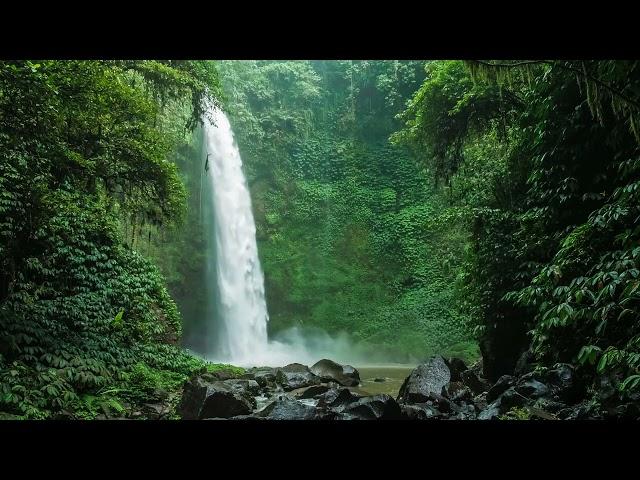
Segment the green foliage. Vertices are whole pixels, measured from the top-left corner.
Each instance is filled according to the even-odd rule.
[[[250,184],[262,266],[264,270],[271,333],[293,326],[318,327],[330,332],[346,331],[360,341],[419,358],[468,340],[467,318],[458,310],[454,296],[457,272],[466,239],[457,217],[434,192],[427,172],[406,149],[388,144],[387,137],[397,125],[394,116],[424,76],[422,62],[380,61],[264,62],[222,62],[221,75],[229,101],[229,109]]]
[[[462,273],[467,308],[482,339],[485,368],[492,377],[509,372],[521,351],[529,347],[523,333],[530,332],[533,350],[543,362],[576,361],[594,376],[614,374],[625,391],[638,387],[638,289],[639,222],[637,116],[639,112],[637,62],[613,61],[478,61],[462,62],[433,62],[428,66],[427,78],[402,116],[406,127],[392,137],[427,153],[426,164],[448,182],[445,189],[452,204],[468,206],[471,243]]]
[[[532,417],[530,412],[527,408],[513,407],[509,411],[499,417],[501,421],[502,420],[528,420]]]
[[[0,250],[0,375],[3,379],[0,410],[29,418],[46,418],[65,409],[76,409],[88,418],[105,409],[122,414],[119,398],[107,392],[131,366],[143,362],[185,375],[192,358],[174,346],[181,334],[180,315],[157,268],[126,243],[130,232],[124,226],[146,223],[158,226],[181,221],[186,193],[176,167],[168,158],[181,140],[175,124],[191,124],[207,102],[216,102],[219,91],[214,66],[196,62],[16,61],[0,63]]]

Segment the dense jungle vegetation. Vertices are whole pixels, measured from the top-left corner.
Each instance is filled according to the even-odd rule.
[[[0,72],[0,413],[3,418],[101,418],[105,416],[151,417],[164,407],[172,417],[184,382],[193,373],[223,368],[201,360],[183,347],[198,351],[208,307],[203,282],[204,231],[200,198],[203,166],[199,126],[210,103],[227,110],[242,154],[253,203],[272,337],[291,327],[348,333],[354,340],[404,359],[419,359],[435,353],[473,360],[482,354],[484,374],[493,382],[527,358],[543,368],[560,361],[575,364],[588,383],[593,401],[627,401],[640,395],[640,69],[637,61],[1,61]]]

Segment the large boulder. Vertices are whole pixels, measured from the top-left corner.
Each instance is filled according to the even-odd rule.
[[[401,409],[397,402],[390,396],[386,394],[362,397],[353,402],[341,407],[337,411],[338,414],[337,419],[352,420],[350,419],[367,420],[392,420],[401,418]]]
[[[269,404],[262,410],[256,413],[255,416],[269,420],[308,420],[313,419],[316,415],[316,411],[314,407],[310,406],[291,398],[286,395],[281,395],[281,396]]]
[[[353,367],[349,365],[341,365],[328,359],[322,359],[313,365],[310,369],[311,372],[319,377],[324,381],[334,381],[344,386],[357,386],[360,382],[359,372]]]
[[[321,384],[319,385],[314,385],[307,387],[302,388],[291,392],[296,398],[304,399],[308,399],[315,398],[327,392],[331,388],[325,384]]]
[[[276,369],[269,367],[255,367],[247,371],[247,375],[250,375],[262,388],[266,388],[271,385],[275,384],[276,376]]]
[[[245,380],[233,379],[222,381],[211,381],[210,377],[196,376],[185,383],[184,392],[177,412],[184,420],[214,418],[226,418],[249,414],[256,405],[253,395],[259,390],[258,384],[252,380]]]
[[[281,368],[276,369],[275,380],[285,391],[289,391],[321,383],[320,378],[310,371],[308,367],[302,364],[294,363]]]
[[[397,400],[400,403],[422,403],[432,398],[433,395],[441,395],[445,386],[450,382],[451,376],[450,371],[444,360],[441,356],[434,356],[424,363],[417,366],[405,380],[400,389]]]
[[[333,409],[354,402],[363,396],[353,392],[351,392],[348,388],[340,387],[331,389],[324,393],[316,397],[318,400],[318,407],[321,409]]]

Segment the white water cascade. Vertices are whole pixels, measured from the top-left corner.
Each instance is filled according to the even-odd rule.
[[[280,366],[295,362],[311,365],[321,358],[329,358],[347,363],[359,356],[357,349],[345,335],[331,336],[323,332],[314,332],[292,328],[280,334],[280,340],[268,340],[267,329],[268,316],[265,298],[264,278],[258,255],[255,226],[249,189],[243,172],[241,156],[235,142],[229,120],[223,112],[212,108],[206,116],[214,120],[215,125],[204,122],[203,153],[207,158],[201,195],[201,208],[208,242],[206,284],[209,301],[206,335],[206,357],[211,361],[229,363],[240,366]]]
[[[212,203],[215,256],[215,282],[217,286],[217,311],[223,332],[216,355],[222,360],[231,361],[237,364],[252,364],[265,355],[268,349],[267,326],[268,317],[264,289],[264,279],[258,255],[256,239],[256,230],[249,191],[242,167],[242,162],[228,118],[220,109],[209,112],[216,125],[205,121],[204,134],[205,149],[208,156],[207,165],[207,176],[211,193],[210,199]]]

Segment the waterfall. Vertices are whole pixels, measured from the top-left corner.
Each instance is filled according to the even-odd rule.
[[[264,279],[258,255],[255,226],[250,195],[242,167],[242,162],[228,118],[221,110],[215,109],[207,115],[214,120],[215,126],[205,120],[204,133],[204,147],[207,160],[205,172],[211,211],[213,217],[210,246],[214,251],[215,267],[210,269],[207,281],[216,285],[215,300],[218,337],[210,355],[218,360],[241,364],[250,364],[265,355],[268,349],[267,326],[268,317],[264,289]]]
[[[268,315],[265,298],[264,279],[258,255],[255,226],[250,195],[242,167],[242,162],[229,120],[223,112],[212,108],[206,116],[214,120],[215,126],[205,120],[202,157],[207,158],[204,185],[200,192],[202,221],[207,241],[207,254],[206,289],[210,304],[206,306],[207,315],[205,332],[207,357],[211,361],[229,363],[240,366],[281,366],[295,361],[311,365],[324,356],[346,363],[358,353],[350,341],[343,336],[331,337],[325,333],[304,331],[295,327],[280,333],[280,338],[269,340],[267,334]]]

